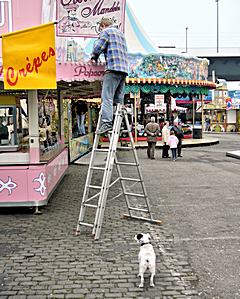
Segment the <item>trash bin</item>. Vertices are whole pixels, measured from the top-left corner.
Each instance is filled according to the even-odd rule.
[[[193,128],[193,139],[202,139],[202,128],[198,127],[200,128]]]

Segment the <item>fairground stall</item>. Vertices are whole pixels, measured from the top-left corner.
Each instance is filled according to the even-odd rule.
[[[50,196],[64,175],[68,165],[68,150],[64,143],[62,104],[58,90],[57,92],[56,75],[55,29],[53,23],[21,30],[2,35],[2,48],[4,85],[1,81],[0,100],[0,206],[24,206],[35,207],[38,213],[38,207],[46,204]]]
[[[215,83],[207,81],[208,71],[208,61],[205,59],[198,59],[197,57],[163,54],[151,54],[147,55],[135,54],[130,56],[130,63],[131,61],[129,76],[127,79],[126,94],[133,95],[135,102],[135,106],[138,102],[138,107],[136,108],[139,112],[137,113],[138,117],[137,121],[145,125],[146,117],[146,111],[149,104],[155,106],[156,110],[160,116],[161,121],[168,120],[173,123],[178,117],[176,102],[176,98],[188,96],[193,99],[198,98],[201,102],[203,107],[203,102],[204,96],[208,94],[209,89],[215,88]],[[195,123],[193,113],[193,129]]]
[[[240,90],[229,90],[226,81],[222,79],[217,79],[217,85],[216,90],[212,91],[211,95],[212,101],[204,106],[205,122],[206,125],[205,128],[206,131],[219,132],[240,132]]]

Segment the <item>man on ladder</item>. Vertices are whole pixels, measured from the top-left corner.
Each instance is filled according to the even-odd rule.
[[[101,53],[105,54],[106,68],[103,80],[102,92],[101,96],[102,102],[102,110],[101,125],[96,134],[102,134],[108,131],[112,130],[113,124],[113,103],[120,104],[124,104],[124,96],[125,80],[128,73],[128,56],[126,42],[125,38],[123,34],[117,27],[113,25],[112,19],[102,18],[100,23],[99,28],[101,32],[98,39],[94,44],[91,59],[92,63],[96,63]]]
[[[80,225],[85,226],[92,227],[92,233],[95,239],[99,240],[109,190],[115,183],[120,182],[122,192],[118,195],[123,195],[129,213],[123,217],[149,221],[153,223],[161,224],[161,221],[153,219],[143,178],[139,167],[139,163],[128,119],[127,112],[123,107],[124,101],[124,94],[125,80],[128,73],[127,52],[126,42],[122,32],[112,25],[112,20],[103,18],[100,24],[101,32],[99,38],[94,45],[92,58],[96,63],[101,52],[105,54],[106,66],[106,70],[103,81],[102,96],[102,109],[101,109],[91,155],[79,216],[76,232],[77,236],[80,232]],[[131,145],[130,149],[133,155],[133,162],[120,161],[118,155],[118,144],[121,127],[123,121],[125,122],[130,140]],[[100,135],[109,131],[109,149],[99,149],[98,146]],[[104,167],[99,167],[94,164],[96,156],[100,152],[105,152],[107,156]],[[86,209],[95,209],[95,220],[90,219],[86,221],[86,217],[85,213]],[[135,167],[134,174],[138,177],[132,177],[128,176],[130,172],[128,170],[125,176],[122,167]],[[119,177],[111,183],[112,170],[115,165]],[[140,192],[131,192],[128,182],[133,185],[138,184]],[[114,125],[113,123],[113,103],[117,104],[115,115]],[[98,183],[94,178],[94,173],[99,177]],[[122,150],[130,150],[123,146]],[[138,206],[136,206],[136,198],[137,202]]]

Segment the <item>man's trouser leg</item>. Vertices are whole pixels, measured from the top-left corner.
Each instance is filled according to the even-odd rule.
[[[152,143],[148,142],[147,154],[148,158],[152,157],[150,156],[151,150],[151,144]]]
[[[170,155],[168,154],[169,146],[165,143],[167,142],[164,142],[162,152],[162,158],[166,158]]]
[[[182,144],[182,139],[179,139],[179,142],[177,147],[178,155],[179,156],[181,156]]]
[[[151,142],[151,147],[150,158],[152,159],[156,158],[154,157],[155,153],[156,142]]]
[[[111,123],[113,120],[113,102],[119,103],[123,104],[124,92],[123,93],[124,89],[125,80],[123,83],[123,76],[125,79],[125,76],[121,74],[109,72],[105,73],[103,81],[102,94],[101,93],[102,101],[102,123]]]

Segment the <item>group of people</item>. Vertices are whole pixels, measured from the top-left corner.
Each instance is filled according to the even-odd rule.
[[[169,149],[171,149],[172,155],[172,160],[176,162],[177,156],[182,157],[181,151],[182,149],[182,140],[184,136],[182,128],[178,123],[174,123],[174,124],[170,129],[169,124],[169,123],[170,122],[166,121],[162,130],[162,141],[163,143],[162,158],[170,158],[169,153]],[[151,121],[147,124],[144,130],[144,131],[147,135],[148,148],[147,149],[147,155],[149,159],[155,159],[155,150],[157,139],[158,134],[159,136],[160,129],[159,125],[155,122],[155,117],[151,117]]]

